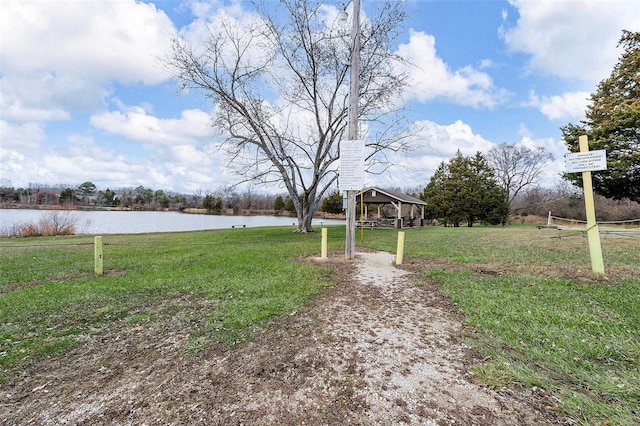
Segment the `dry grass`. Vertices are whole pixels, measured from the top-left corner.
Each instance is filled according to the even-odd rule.
[[[69,211],[59,211],[55,210],[46,212],[37,223],[31,223],[17,224],[1,230],[0,234],[3,236],[26,237],[59,236],[62,235],[76,235],[76,228],[79,218]]]

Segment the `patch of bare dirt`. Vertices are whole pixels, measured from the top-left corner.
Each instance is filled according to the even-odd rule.
[[[63,359],[53,359],[37,364],[17,380],[0,388],[0,418],[4,424],[99,424],[316,425],[534,425],[557,424],[553,412],[544,407],[544,399],[529,390],[496,392],[475,384],[467,369],[475,354],[457,338],[464,327],[456,311],[434,286],[413,284],[410,271],[394,267],[394,256],[384,252],[359,253],[355,264],[336,257],[326,261],[336,266],[339,283],[300,311],[256,331],[253,341],[239,349],[215,349],[194,356],[185,351],[190,335],[213,302],[186,297],[168,302],[175,313],[168,320],[133,326],[120,324],[84,337],[84,344]],[[166,312],[167,306],[157,306],[158,312]]]

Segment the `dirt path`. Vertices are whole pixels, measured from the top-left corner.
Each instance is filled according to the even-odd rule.
[[[472,358],[470,350],[455,338],[463,326],[445,300],[433,286],[412,284],[409,272],[393,266],[394,256],[388,253],[358,253],[356,266],[334,259],[344,281],[300,311],[258,332],[254,341],[238,350],[211,352],[189,357],[184,352],[192,316],[186,315],[160,328],[131,330],[118,328],[99,336],[87,337],[87,343],[67,358],[38,366],[37,372],[25,372],[25,377],[10,390],[2,389],[0,396],[0,417],[4,424],[124,424],[291,425],[383,425],[400,424],[423,425],[543,425],[552,423],[525,400],[531,396],[494,392],[473,383],[464,364]],[[198,301],[184,299],[183,308],[197,313],[208,308]],[[71,366],[66,359],[80,360]]]

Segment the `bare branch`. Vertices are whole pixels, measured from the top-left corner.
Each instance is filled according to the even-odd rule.
[[[553,159],[552,155],[543,148],[530,149],[523,146],[505,144],[501,144],[493,147],[488,153],[487,158],[497,177],[502,186],[507,192],[507,202],[511,206],[521,190],[536,183],[545,166]]]
[[[330,187],[335,185],[338,175],[339,143],[347,135],[349,60],[351,53],[349,31],[328,23],[320,3],[314,0],[282,0],[278,11],[272,2],[256,4],[257,19],[249,25],[229,20],[210,27],[207,39],[202,46],[192,46],[177,38],[173,40],[172,51],[165,64],[184,90],[201,91],[214,105],[213,125],[224,139],[218,148],[227,156],[229,167],[236,171],[239,180],[284,185],[297,209],[300,231],[311,231],[311,217]],[[403,117],[396,107],[401,91],[407,84],[407,76],[397,71],[400,58],[392,54],[392,47],[400,33],[398,29],[406,17],[401,2],[391,0],[375,5],[379,8],[372,19],[362,23],[359,120],[365,124],[370,165],[388,167],[385,152],[406,150],[411,137]]]

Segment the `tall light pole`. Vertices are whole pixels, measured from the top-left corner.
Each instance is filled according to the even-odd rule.
[[[350,140],[354,141],[358,139],[358,113],[359,91],[359,73],[360,51],[360,0],[353,0],[353,12],[351,36],[352,37],[351,70],[350,77],[348,137]],[[355,233],[356,197],[357,191],[353,190],[347,190],[346,234],[345,251],[345,257],[350,260],[355,258]]]

